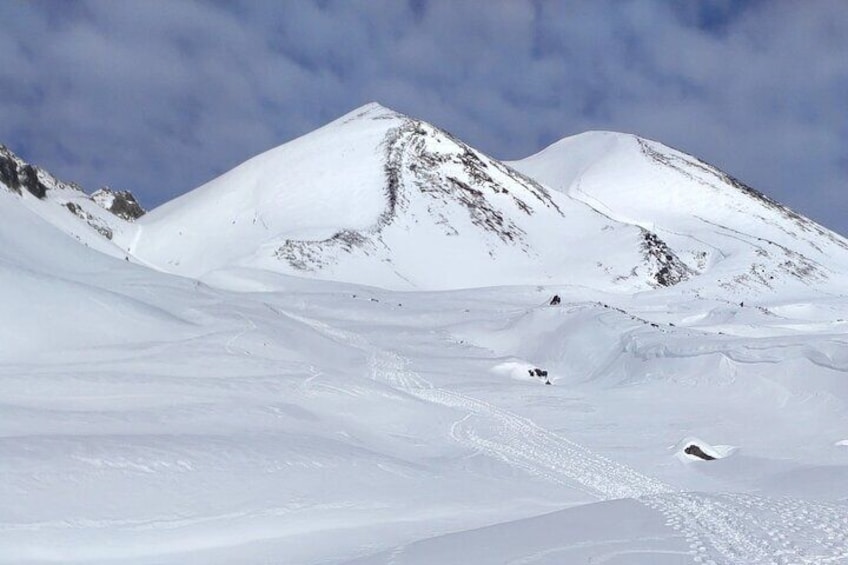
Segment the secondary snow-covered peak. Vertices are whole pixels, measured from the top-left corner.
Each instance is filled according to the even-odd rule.
[[[703,161],[659,143],[632,135],[607,132],[590,132],[560,140],[537,154],[510,165],[542,183],[583,202],[613,219],[645,228],[659,235],[693,272],[706,276],[694,277],[691,284],[724,292],[745,293],[799,282],[809,285],[842,280],[848,266],[848,243],[842,238]]]
[[[561,192],[567,193],[569,188],[586,170],[602,161],[612,154],[635,141],[635,135],[608,131],[589,131],[560,139],[537,153],[519,161],[508,163],[518,169],[530,172],[538,178],[544,178],[547,185]]]

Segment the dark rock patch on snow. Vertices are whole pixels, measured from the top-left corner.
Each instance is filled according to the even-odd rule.
[[[15,162],[8,153],[9,153],[4,146],[0,145],[0,183],[4,184],[8,189],[20,195],[20,183],[18,177],[17,166]]]
[[[90,226],[107,239],[111,240],[113,237],[113,231],[99,218],[85,211],[78,205],[72,202],[68,202],[64,205],[70,212],[87,223]]]
[[[362,249],[367,255],[369,247],[369,239],[358,231],[344,230],[327,239],[314,241],[298,240],[286,240],[275,252],[276,258],[287,262],[296,269],[307,272],[314,272],[335,263],[337,256],[341,253],[351,253],[357,249]]]
[[[715,460],[716,458],[706,453],[698,446],[694,444],[690,444],[690,445],[686,447],[684,451],[686,454],[694,456],[707,461],[711,460]]]
[[[37,169],[27,163],[18,173],[18,178],[21,186],[27,189],[28,192],[37,198],[42,199],[46,197],[47,188],[41,181],[39,178]]]
[[[134,196],[130,191],[115,191],[105,186],[92,194],[92,199],[106,210],[119,217],[128,221],[132,221],[141,217],[146,213]]]
[[[668,287],[673,286],[689,278],[691,271],[677,256],[671,248],[654,233],[643,229],[641,246],[646,261],[652,270],[651,274],[655,285],[661,287]]]

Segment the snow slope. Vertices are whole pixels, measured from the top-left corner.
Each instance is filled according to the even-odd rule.
[[[115,281],[130,284],[139,276],[139,269],[115,259],[73,239],[43,218],[42,214],[55,221],[68,219],[71,215],[63,215],[60,208],[48,202],[31,203],[0,189],[0,247],[4,248],[0,262],[0,285],[2,289],[3,323],[0,327],[0,340],[4,345],[0,359],[29,359],[48,348],[52,349],[123,342],[130,336],[151,338],[162,331],[181,336],[184,325],[179,315],[116,289]],[[69,224],[70,228],[86,232],[79,225]],[[93,242],[100,242],[98,238],[88,234]],[[116,266],[121,274],[115,275]],[[107,247],[105,251],[115,254]],[[148,287],[144,293],[153,291]]]

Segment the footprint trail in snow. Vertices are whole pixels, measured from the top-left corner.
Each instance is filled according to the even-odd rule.
[[[716,494],[681,492],[673,487],[605,457],[539,426],[530,420],[480,400],[455,392],[437,388],[409,367],[409,361],[396,353],[376,350],[369,359],[372,378],[420,399],[467,412],[465,416],[453,424],[450,435],[457,441],[524,471],[555,483],[582,490],[602,500],[624,498],[633,498],[662,513],[670,526],[685,535],[695,562],[718,565],[723,563],[788,565],[795,564],[848,563],[848,507],[782,498],[770,498],[738,493],[722,493]]]

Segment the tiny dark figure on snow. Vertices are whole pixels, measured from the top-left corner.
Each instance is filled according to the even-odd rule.
[[[549,305],[553,306],[558,305],[561,303],[561,299],[558,295],[554,295],[551,300],[550,299]]]

